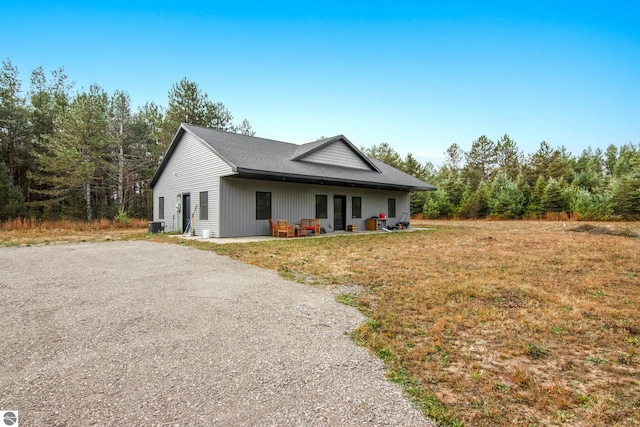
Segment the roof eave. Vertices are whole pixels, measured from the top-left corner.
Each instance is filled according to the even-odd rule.
[[[323,176],[318,176],[291,174],[241,168],[237,168],[237,174],[231,176],[236,178],[259,179],[270,181],[323,185],[330,185],[344,187],[364,188],[373,189],[382,189],[396,191],[432,191],[436,188],[428,185],[422,187],[407,185],[354,180],[347,180]]]

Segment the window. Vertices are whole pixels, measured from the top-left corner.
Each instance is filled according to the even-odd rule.
[[[164,209],[164,197],[159,197],[158,202],[159,211],[158,215],[158,219],[164,219],[164,214],[165,216]]]
[[[271,192],[256,192],[256,220],[265,220],[271,218]]]
[[[388,217],[391,218],[395,218],[396,216],[396,199],[388,199]]]
[[[362,216],[362,210],[361,201],[362,203],[361,197],[352,197],[352,218],[361,218]]]
[[[316,219],[325,219],[328,217],[327,214],[328,211],[327,206],[327,195],[316,195]]]
[[[200,210],[199,219],[202,220],[208,220],[208,213],[209,209],[208,204],[208,191],[203,191],[205,192],[200,192]]]

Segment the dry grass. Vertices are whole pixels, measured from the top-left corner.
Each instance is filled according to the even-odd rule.
[[[328,285],[359,285],[366,290],[358,295],[339,295],[339,301],[359,307],[370,319],[354,333],[355,341],[368,347],[387,363],[390,379],[402,384],[428,415],[446,425],[495,426],[528,425],[640,425],[640,249],[640,223],[598,224],[525,221],[412,221],[412,226],[429,227],[429,231],[372,235],[349,234],[341,237],[286,240],[227,245],[169,239],[216,252],[275,271],[300,282]],[[0,245],[38,244],[63,241],[99,241],[146,237],[146,222],[125,229],[105,222],[91,225],[82,223],[26,224],[0,227]],[[165,242],[167,237],[153,236]]]
[[[639,232],[640,223],[599,225],[615,232],[597,235],[569,231],[562,222],[435,221],[421,223],[431,231],[266,242],[240,245],[198,245],[252,264],[274,269],[291,278],[328,284],[361,284],[366,290],[355,297],[342,295],[339,300],[358,306],[370,319],[354,333],[354,340],[368,347],[387,363],[390,379],[402,383],[429,415],[448,425],[494,426],[499,425],[636,425],[640,423],[640,239],[614,231],[621,229]]]
[[[0,246],[18,246],[57,243],[104,241],[140,238],[147,233],[147,220],[131,219],[129,224],[104,219],[95,221],[91,223],[75,221],[38,221],[31,219],[19,219],[0,223]]]

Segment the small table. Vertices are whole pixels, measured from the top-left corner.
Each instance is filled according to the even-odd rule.
[[[382,226],[382,228],[386,228],[386,218],[382,219],[383,218],[370,218],[365,221],[366,226],[366,230],[372,231],[376,231],[380,229]]]
[[[306,237],[307,233],[307,229],[303,227],[302,227],[298,224],[296,224],[295,227],[295,236],[298,237]]]

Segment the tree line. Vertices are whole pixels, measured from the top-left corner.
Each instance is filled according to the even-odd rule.
[[[96,218],[150,218],[152,206],[152,192],[147,185],[180,124],[186,122],[221,130],[253,135],[252,125],[246,120],[234,124],[234,117],[222,102],[213,102],[195,83],[185,78],[171,87],[168,93],[168,106],[161,106],[149,101],[133,112],[128,92],[119,90],[109,95],[96,83],[87,88],[76,89],[62,68],[47,73],[40,67],[32,71],[28,89],[24,90],[17,67],[8,59],[3,61],[0,75],[0,221],[18,217],[30,217],[43,220],[84,219],[90,222]]]
[[[31,72],[28,90],[23,89],[17,68],[7,59],[0,70],[0,221],[17,217],[29,217],[37,219],[73,219],[151,217],[152,197],[149,182],[181,122],[250,135],[255,133],[246,119],[238,123],[223,103],[210,100],[197,84],[184,78],[170,88],[166,107],[148,102],[133,112],[128,92],[118,90],[108,95],[98,84],[76,90],[62,67],[47,74],[41,67]],[[436,186],[438,191],[411,193],[411,214],[421,213],[428,218],[543,218],[563,214],[589,220],[640,219],[640,144],[611,145],[605,150],[587,148],[578,156],[569,153],[564,147],[553,148],[544,140],[535,153],[526,156],[506,133],[495,142],[484,135],[473,141],[468,152],[454,142],[446,151],[444,163],[438,167],[429,162],[422,164],[410,153],[403,159],[387,142],[362,149],[364,153]]]
[[[421,164],[409,153],[404,159],[387,144],[383,143],[364,150],[367,155],[372,156],[436,186],[438,191],[413,193],[411,197],[411,214],[421,213],[426,218],[449,218],[472,219],[486,218],[511,219],[575,218],[585,220],[640,220],[640,144],[609,145],[606,150],[586,148],[578,155],[573,155],[563,147],[553,148],[543,140],[535,153],[525,156],[511,137],[507,133],[494,142],[484,134],[472,142],[470,151],[465,151],[455,142],[446,150],[444,163],[438,169],[431,163]]]

